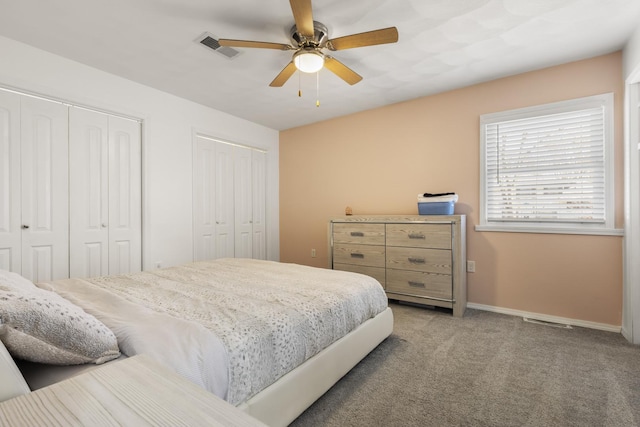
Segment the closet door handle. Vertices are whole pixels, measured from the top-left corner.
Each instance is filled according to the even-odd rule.
[[[21,228],[24,229],[29,229],[29,225],[23,224]]]
[[[107,228],[107,224],[103,224],[105,223],[101,224],[102,229],[103,228]]]

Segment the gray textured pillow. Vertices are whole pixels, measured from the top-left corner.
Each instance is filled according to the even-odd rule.
[[[88,363],[100,364],[119,357],[120,353],[115,335],[103,323],[74,304],[53,292],[38,288],[33,283],[14,273],[0,270],[0,338],[11,354],[15,357],[34,362],[62,365],[70,365]]]

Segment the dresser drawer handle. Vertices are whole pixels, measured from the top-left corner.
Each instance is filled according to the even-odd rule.
[[[409,286],[412,287],[426,288],[425,284],[420,282],[408,281]]]
[[[364,237],[364,233],[363,232],[353,231],[350,234],[351,236],[356,237]]]
[[[408,260],[410,263],[419,264],[423,264],[427,261],[423,258],[415,258],[409,257]]]
[[[427,237],[423,234],[419,233],[411,233],[409,234],[408,235],[409,239],[424,239]]]
[[[359,258],[363,259],[364,258],[364,254],[358,253],[352,253],[349,255],[353,258]]]

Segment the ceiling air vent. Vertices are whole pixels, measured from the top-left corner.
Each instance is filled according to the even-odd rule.
[[[240,54],[240,51],[236,50],[232,48],[220,45],[218,41],[213,35],[208,33],[203,33],[196,41],[203,45],[224,56],[229,59],[233,59]]]

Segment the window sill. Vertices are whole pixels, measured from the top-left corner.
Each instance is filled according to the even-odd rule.
[[[488,225],[475,225],[475,231],[484,232],[503,232],[526,233],[549,234],[566,234],[589,235],[614,236],[624,236],[624,229],[606,228],[588,228],[564,226],[562,227],[547,227],[528,225],[502,224],[498,225],[494,224]]]

